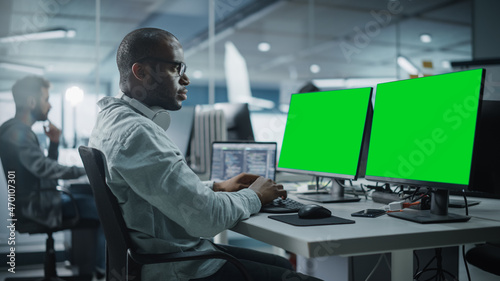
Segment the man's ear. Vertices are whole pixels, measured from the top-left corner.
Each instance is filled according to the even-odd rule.
[[[145,79],[146,75],[145,70],[146,72],[145,66],[140,63],[134,63],[132,66],[132,72],[136,79],[141,80]]]
[[[32,110],[35,108],[36,108],[37,102],[36,103],[36,98],[32,96],[31,96],[27,98],[27,107]]]

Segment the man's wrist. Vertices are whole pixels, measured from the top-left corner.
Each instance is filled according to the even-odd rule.
[[[263,201],[262,194],[259,192],[253,189],[249,188],[250,190],[254,191],[258,198],[259,198],[261,205],[263,205]]]
[[[220,187],[220,183],[214,182],[213,185],[213,191],[215,192],[222,191],[222,188]]]

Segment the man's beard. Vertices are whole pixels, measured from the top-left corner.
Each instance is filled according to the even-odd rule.
[[[167,110],[176,111],[182,108],[182,102],[179,102],[176,98],[176,96],[164,96],[165,94],[164,90],[160,89],[154,93],[157,103],[156,105],[161,107]]]
[[[44,113],[39,108],[35,108],[31,113],[32,117],[37,121],[46,121],[48,118],[48,111]]]

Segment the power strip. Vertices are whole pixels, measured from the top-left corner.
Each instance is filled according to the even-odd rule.
[[[402,201],[402,198],[396,193],[382,192],[378,191],[374,191],[372,194],[372,200],[375,202],[385,204],[387,205],[392,202],[398,201]],[[423,203],[417,205],[411,206],[408,208],[420,210],[425,210],[430,208],[430,203],[428,197],[427,200],[422,200]]]
[[[374,191],[371,196],[372,196],[372,200],[375,202],[384,204],[388,204],[395,201],[400,201],[402,200],[397,193],[390,193],[386,192]]]

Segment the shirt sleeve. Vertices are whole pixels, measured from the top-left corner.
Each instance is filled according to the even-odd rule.
[[[214,181],[202,181],[202,182],[206,187],[211,189],[213,190]]]
[[[85,174],[85,170],[82,168],[74,166],[65,166],[61,165],[55,160],[45,156],[39,146],[36,137],[32,131],[25,131],[25,137],[20,139],[18,145],[20,162],[26,169],[39,178],[48,179],[72,179],[77,178]],[[54,157],[54,152],[52,152],[52,157]]]
[[[55,143],[51,141],[48,148],[48,153],[47,157],[49,158],[57,161],[58,159],[59,153],[58,146],[59,148],[59,143]]]
[[[163,132],[151,127],[147,124],[142,124],[133,127],[123,146],[115,151],[114,155],[108,156],[108,169],[111,179],[116,176],[122,178],[136,194],[148,202],[166,216],[184,228],[190,235],[200,237],[209,237],[217,234],[226,229],[230,228],[243,219],[260,210],[260,201],[256,193],[250,189],[246,189],[235,192],[215,192],[199,179],[197,175],[188,167],[183,157],[175,152],[170,141]]]

